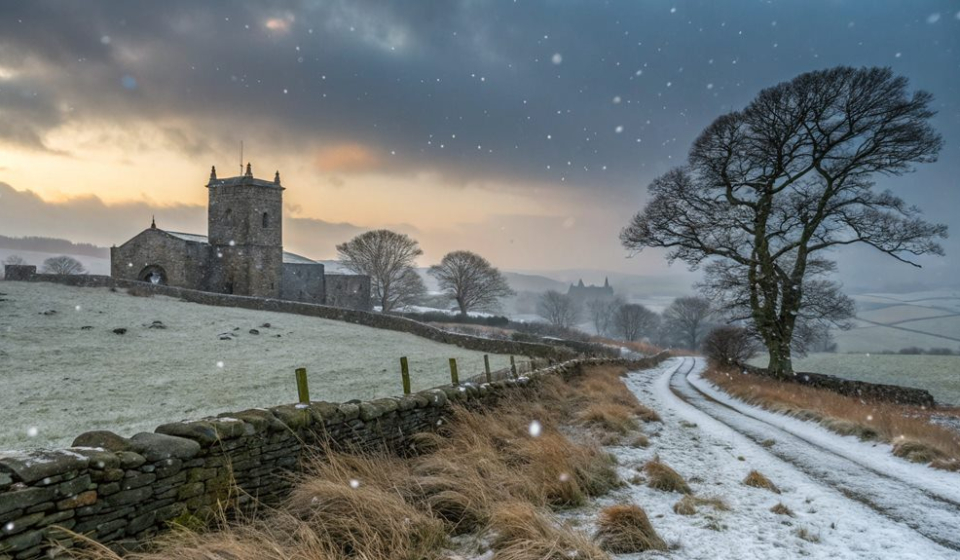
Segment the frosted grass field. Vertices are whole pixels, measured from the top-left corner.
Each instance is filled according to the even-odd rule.
[[[898,355],[863,354],[837,354],[821,353],[794,360],[794,370],[829,374],[849,379],[927,389],[934,397],[937,402],[960,406],[960,356]],[[752,361],[755,365],[766,366],[766,356]]]
[[[0,329],[0,449],[69,445],[74,437],[87,430],[109,430],[128,436],[163,423],[297,401],[294,368],[307,367],[313,400],[342,401],[402,394],[398,357],[408,355],[414,392],[449,382],[448,358],[458,358],[461,379],[483,372],[482,354],[407,334],[303,316],[197,305],[165,297],[136,297],[106,289],[76,288],[43,283],[0,282]],[[492,368],[508,367],[508,356],[491,355]],[[166,328],[149,328],[154,321],[161,321]],[[127,328],[124,335],[113,334],[116,328]],[[228,332],[230,340],[219,339]]]

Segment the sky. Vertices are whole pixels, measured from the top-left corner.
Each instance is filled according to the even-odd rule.
[[[122,243],[156,220],[161,229],[204,233],[206,182],[213,164],[222,178],[240,173],[240,145],[256,176],[270,179],[279,169],[285,188],[285,248],[321,260],[335,257],[334,245],[370,228],[389,227],[419,239],[427,266],[452,249],[473,249],[505,269],[530,271],[583,268],[691,279],[681,263],[669,268],[658,251],[630,257],[618,242],[618,232],[644,204],[651,179],[684,162],[692,141],[715,117],[743,107],[761,90],[804,72],[838,65],[887,66],[935,96],[933,124],[946,140],[939,160],[910,175],[877,181],[923,209],[928,219],[960,227],[960,1],[561,1],[206,1],[6,1],[0,2],[0,235],[46,235],[108,246]],[[950,238],[945,258],[923,258],[921,271],[857,248],[838,256],[842,281],[856,288],[955,285],[960,274],[960,243]]]

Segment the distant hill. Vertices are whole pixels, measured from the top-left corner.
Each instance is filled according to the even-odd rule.
[[[0,235],[0,248],[18,251],[58,254],[81,255],[98,258],[109,258],[109,249],[86,243],[75,243],[65,239],[41,237],[11,237]]]

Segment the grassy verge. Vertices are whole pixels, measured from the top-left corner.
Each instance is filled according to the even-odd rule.
[[[924,463],[936,468],[960,472],[960,436],[949,428],[931,423],[931,416],[935,412],[919,407],[866,401],[822,389],[781,382],[760,376],[732,371],[711,369],[703,376],[731,395],[748,403],[773,411],[816,422],[837,433],[856,436],[863,440],[875,440],[891,444],[895,455],[914,462]],[[956,411],[938,410],[935,414],[960,416]]]
[[[306,473],[283,505],[250,519],[218,522],[216,527],[201,532],[180,528],[158,538],[147,551],[126,555],[127,559],[243,560],[301,558],[320,560],[426,560],[491,553],[495,560],[608,559],[604,548],[663,548],[660,540],[639,508],[609,519],[604,534],[591,536],[556,520],[555,511],[585,505],[589,499],[620,486],[613,459],[595,443],[598,433],[617,438],[636,438],[642,421],[655,421],[657,414],[641,405],[621,381],[622,368],[594,367],[574,379],[546,378],[530,391],[485,410],[455,409],[453,418],[438,431],[415,436],[415,456],[402,458],[385,453],[347,454],[327,450],[312,460]],[[119,560],[118,556],[99,546],[83,551],[83,558]]]

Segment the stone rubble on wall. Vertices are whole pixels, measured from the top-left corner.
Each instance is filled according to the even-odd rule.
[[[252,508],[256,504],[275,505],[287,495],[293,483],[289,473],[297,472],[303,462],[326,448],[350,450],[385,449],[401,454],[411,446],[413,433],[432,431],[449,418],[454,404],[472,407],[490,407],[504,394],[531,386],[546,375],[573,376],[589,365],[616,364],[639,370],[651,367],[668,356],[664,354],[636,361],[597,358],[572,360],[531,372],[516,379],[436,388],[409,395],[355,403],[310,402],[221,414],[217,417],[161,425],[152,433],[140,433],[128,439],[107,431],[88,432],[77,437],[72,448],[61,450],[36,450],[0,457],[0,560],[60,557],[62,551],[76,543],[57,526],[82,534],[118,550],[130,550],[175,522],[187,526],[200,523],[221,508]]]

